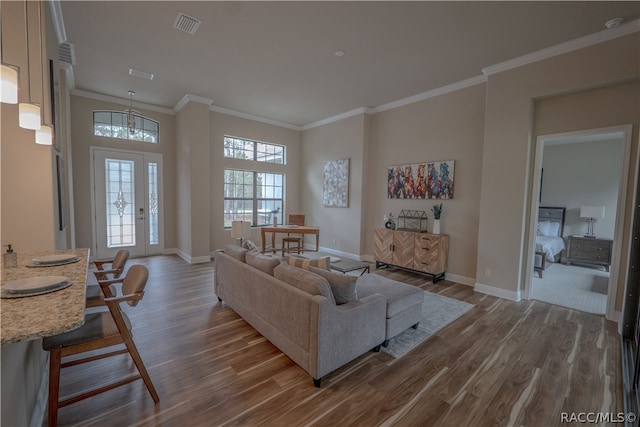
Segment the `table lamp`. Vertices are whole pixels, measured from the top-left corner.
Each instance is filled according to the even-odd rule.
[[[247,238],[250,234],[250,230],[251,224],[247,221],[232,221],[231,237],[237,238],[240,242],[239,243],[242,248],[243,245],[243,240]]]
[[[587,222],[588,226],[587,234],[584,235],[584,237],[591,238],[595,238],[594,225],[597,221],[598,218],[603,219],[605,216],[605,206],[581,206],[580,211],[580,217],[585,218],[585,222]]]

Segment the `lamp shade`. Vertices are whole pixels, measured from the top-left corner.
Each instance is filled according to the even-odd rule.
[[[1,82],[0,91],[0,101],[3,103],[14,104],[18,104],[18,73],[16,68],[3,64],[2,63],[0,77]]]
[[[52,127],[47,125],[42,125],[39,129],[35,131],[36,137],[36,143],[42,145],[53,145],[53,134]]]
[[[605,206],[581,206],[580,211],[580,218],[596,218],[603,219],[605,216]]]
[[[39,129],[41,127],[40,106],[35,104],[27,103],[19,103],[19,126],[26,129],[35,130]]]
[[[247,221],[232,221],[231,237],[238,238],[245,238],[249,236],[251,224]]]

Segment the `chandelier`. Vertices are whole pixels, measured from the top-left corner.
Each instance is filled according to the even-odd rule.
[[[127,122],[128,130],[130,135],[134,135],[136,131],[135,126],[135,115],[133,109],[133,102],[132,100],[135,93],[134,91],[128,91],[128,92],[130,96],[130,107],[127,111]]]

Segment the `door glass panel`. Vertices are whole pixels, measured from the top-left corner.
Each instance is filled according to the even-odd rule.
[[[149,184],[148,193],[149,197],[148,201],[149,229],[149,245],[155,245],[159,244],[158,221],[158,164],[154,162],[148,162],[148,186]]]
[[[108,248],[135,246],[135,214],[134,205],[135,201],[134,170],[134,161],[111,159],[105,159],[106,197],[107,243]]]

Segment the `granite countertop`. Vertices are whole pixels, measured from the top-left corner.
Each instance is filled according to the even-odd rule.
[[[10,344],[55,335],[73,330],[84,324],[86,299],[86,283],[89,255],[89,249],[72,249],[64,250],[18,253],[18,268],[2,268],[2,283],[13,280],[36,276],[66,276],[73,284],[64,289],[41,295],[20,298],[0,299],[0,344]],[[40,267],[29,267],[25,266],[35,257],[62,253],[76,254],[81,260],[77,262],[60,266]]]

